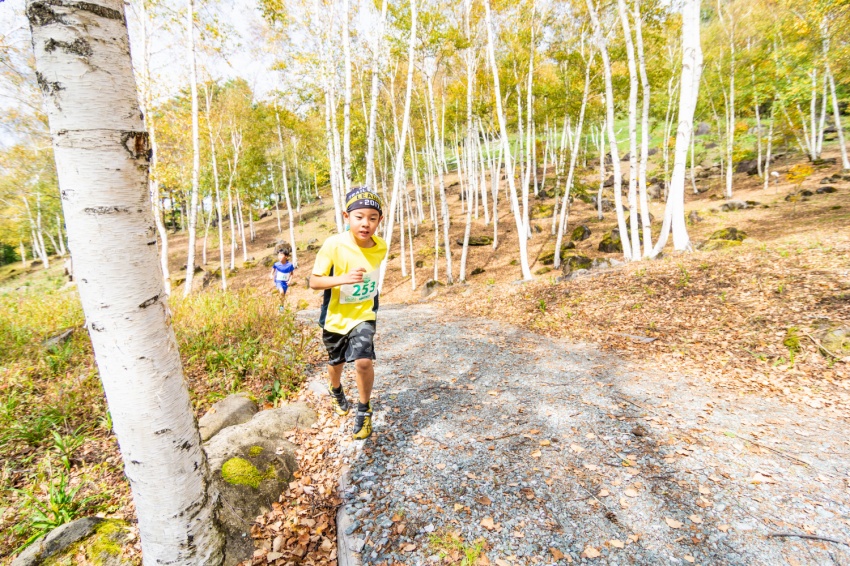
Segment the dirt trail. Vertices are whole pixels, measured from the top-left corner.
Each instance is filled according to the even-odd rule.
[[[527,564],[577,562],[620,564],[850,564],[850,547],[822,540],[767,536],[779,533],[800,533],[850,542],[850,446],[838,423],[819,421],[817,412],[752,396],[742,397],[701,384],[697,376],[648,375],[593,346],[553,340],[494,321],[458,318],[434,305],[383,306],[379,314],[375,398],[375,435],[364,443],[343,440],[339,447],[350,466],[343,513],[353,522],[342,527],[339,541],[360,548],[363,564],[435,564],[441,554],[457,558],[483,540],[485,559],[478,564]],[[346,372],[347,390],[355,398],[352,375]],[[462,538],[464,546],[452,543],[453,533]]]

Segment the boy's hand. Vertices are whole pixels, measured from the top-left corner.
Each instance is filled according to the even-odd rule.
[[[361,267],[354,270],[342,276],[344,280],[343,284],[351,284],[358,283],[363,281],[363,277],[366,272],[366,269]]]

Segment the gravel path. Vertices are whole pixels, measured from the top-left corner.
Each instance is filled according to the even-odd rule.
[[[346,544],[359,548],[363,564],[425,564],[460,558],[478,544],[486,557],[472,563],[508,565],[550,563],[653,564],[850,564],[850,525],[850,446],[841,423],[820,421],[816,412],[706,386],[693,376],[648,375],[593,346],[552,340],[495,321],[460,319],[432,305],[382,306],[378,327],[374,437],[364,442],[342,440],[337,448],[348,461],[340,535],[341,554]],[[780,532],[830,538],[836,541],[769,536]],[[346,370],[346,388],[355,399],[353,373]],[[350,427],[351,419],[341,419],[340,427]]]

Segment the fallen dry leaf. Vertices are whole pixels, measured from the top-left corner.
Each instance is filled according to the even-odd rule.
[[[696,524],[700,524],[703,523],[703,519],[700,515],[693,514],[689,516],[689,518],[692,522]]]
[[[750,480],[749,479],[750,483],[758,484],[760,483],[771,484],[775,484],[778,482],[769,475],[771,474],[762,473],[757,471]]]
[[[540,450],[536,450],[530,454],[531,457],[536,459],[541,457],[542,456],[542,452]]]
[[[480,566],[490,566],[490,562],[486,554],[482,553],[479,557],[478,560],[477,565]]]
[[[480,525],[486,529],[491,531],[494,530],[495,526],[494,520],[490,517],[485,517],[480,521]]]
[[[606,489],[602,489],[598,494],[599,497],[608,497],[610,494],[608,490]]]
[[[438,465],[437,463],[435,467],[440,470],[442,470],[446,468],[446,464],[442,463],[439,463]]]
[[[683,523],[672,518],[666,517],[665,516],[665,521],[669,527],[673,528],[674,529],[678,529],[682,527]]]
[[[464,507],[462,504],[456,503],[454,505],[454,511],[457,512],[463,509]]]
[[[496,559],[495,564],[498,566],[511,566],[511,565],[508,561],[501,559]]]
[[[613,539],[608,541],[609,545],[616,548],[621,549],[625,547],[625,543],[621,541],[616,539]]]
[[[600,552],[592,546],[587,545],[581,554],[582,557],[587,558],[597,558],[601,556]]]
[[[718,530],[725,533],[726,532],[731,528],[730,525],[726,524],[722,524],[717,526]]]
[[[454,437],[454,433],[452,432],[446,432],[445,434],[445,438],[452,438]]]
[[[489,497],[485,496],[487,495],[483,495],[475,499],[478,503],[483,505],[488,506],[492,504],[492,502]]]
[[[576,453],[580,453],[584,451],[585,449],[581,446],[577,444],[573,443],[570,447],[571,450]]]
[[[693,556],[689,555],[684,555],[683,557],[685,561],[686,561],[689,563],[693,563],[695,562],[695,558]]]
[[[549,550],[553,557],[555,561],[563,559],[566,556],[558,549],[550,546]]]
[[[639,496],[639,492],[635,489],[631,488],[629,488],[624,491],[624,493],[626,496],[634,498]]]
[[[551,441],[547,439],[544,439],[539,441],[539,445],[543,447],[549,446],[551,445]]]

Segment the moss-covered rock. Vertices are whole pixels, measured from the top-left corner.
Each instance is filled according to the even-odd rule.
[[[571,233],[571,241],[583,241],[589,238],[592,233],[590,229],[585,225],[579,225],[574,228]]]
[[[581,270],[587,270],[593,268],[593,260],[585,256],[576,254],[577,255],[571,255],[564,260],[562,269],[565,276],[574,271]]]
[[[227,483],[235,485],[244,485],[257,489],[263,480],[272,478],[276,475],[273,466],[269,466],[266,472],[261,472],[248,460],[238,457],[234,457],[223,463],[221,471],[222,477]],[[255,451],[257,447],[260,448],[259,452],[250,455],[256,456],[264,451],[261,447],[254,446],[249,449],[249,452]]]
[[[747,234],[746,233],[733,227],[728,227],[714,232],[709,236],[709,240],[719,240],[736,241],[740,242],[747,238]]]
[[[538,203],[533,209],[531,213],[531,218],[536,219],[547,218],[551,218],[554,212],[554,205],[545,203]]]
[[[477,275],[481,274],[485,272],[485,269],[480,267],[477,267],[471,271],[471,275]]]
[[[89,517],[66,524],[49,533],[43,540],[35,543],[11,563],[16,566],[74,566],[82,562],[94,566],[129,566],[134,562],[124,557],[124,545],[131,527],[127,522],[113,519],[103,519]]]
[[[743,244],[739,241],[735,240],[708,240],[700,246],[700,249],[704,251],[711,251],[731,248],[740,246]]]
[[[598,247],[599,252],[610,253],[623,252],[623,248],[618,228],[604,235]]]
[[[470,236],[468,244],[470,246],[484,246],[491,245],[493,241],[491,236]],[[463,245],[463,239],[457,239],[456,241],[457,245]]]

